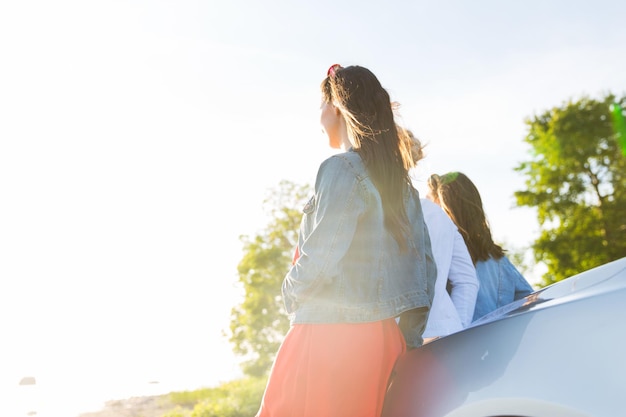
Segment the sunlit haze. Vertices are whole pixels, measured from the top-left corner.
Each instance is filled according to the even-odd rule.
[[[479,187],[496,239],[512,249],[525,249],[539,233],[534,211],[514,207],[513,192],[523,188],[524,179],[512,169],[528,157],[524,119],[575,98],[626,93],[625,17],[624,2],[600,0],[593,2],[571,0],[510,2],[492,1],[250,1],[9,1],[0,4],[0,361],[0,410],[23,376],[35,376],[41,389],[51,388],[59,398],[93,397],[96,402],[112,397],[208,386],[239,376],[240,370],[223,331],[229,326],[230,309],[240,300],[236,267],[243,254],[239,235],[252,235],[266,225],[262,199],[282,180],[312,184],[319,162],[332,153],[319,126],[320,82],[331,63],[369,67],[400,105],[401,122],[427,144],[426,157],[414,173],[417,188],[424,194],[427,176],[452,170],[465,172]]]

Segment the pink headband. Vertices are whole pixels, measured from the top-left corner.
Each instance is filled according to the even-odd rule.
[[[327,72],[327,76],[334,77],[337,71],[342,68],[341,65],[337,64],[334,64],[330,66]]]

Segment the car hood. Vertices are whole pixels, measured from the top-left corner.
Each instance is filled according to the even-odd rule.
[[[604,293],[626,288],[626,257],[620,259],[586,271],[534,292],[524,298],[497,309],[472,323],[470,328],[530,311],[547,308]]]

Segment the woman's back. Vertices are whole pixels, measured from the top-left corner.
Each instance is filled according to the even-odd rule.
[[[475,269],[465,243],[456,226],[443,210],[437,204],[423,197],[421,203],[425,221],[429,231],[433,256],[437,267],[437,278],[435,286],[435,293],[424,336],[426,338],[442,337],[461,330],[469,325],[472,320],[479,285]],[[446,289],[450,285],[450,292]]]
[[[491,258],[485,261],[478,261],[476,264],[476,270],[480,285],[473,319],[474,321],[483,316],[499,308],[516,300],[520,299],[533,292],[532,287],[510,261],[505,255],[499,259]]]
[[[381,198],[369,175],[359,153],[352,151],[334,155],[324,161],[319,170],[315,186],[315,197],[305,206],[299,238],[300,257],[287,274],[283,283],[283,295],[292,323],[366,322],[394,317],[403,312],[407,305],[429,307],[432,300],[435,276],[435,266],[431,251],[430,240],[425,224],[417,190],[407,185],[406,212],[412,218],[408,249],[402,251],[385,225]]]

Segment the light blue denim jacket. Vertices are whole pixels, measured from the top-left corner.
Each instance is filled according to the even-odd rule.
[[[429,236],[425,224],[417,190],[407,184],[406,206],[408,218],[412,219],[411,236],[406,253],[400,253],[398,244],[384,226],[382,203],[378,192],[370,178],[359,154],[351,150],[330,157],[321,164],[316,179],[314,195],[304,207],[298,242],[299,257],[287,274],[282,285],[283,298],[292,323],[347,323],[372,322],[401,315],[400,324],[409,346],[421,344],[421,335],[434,292],[436,269],[432,255]],[[403,316],[416,323],[402,326]],[[400,314],[411,311],[407,316]]]
[[[476,264],[476,270],[478,278],[480,284],[475,307],[473,321],[495,310],[516,300],[520,299],[533,292],[533,288],[505,255],[498,260],[491,258],[486,261],[478,261]]]

